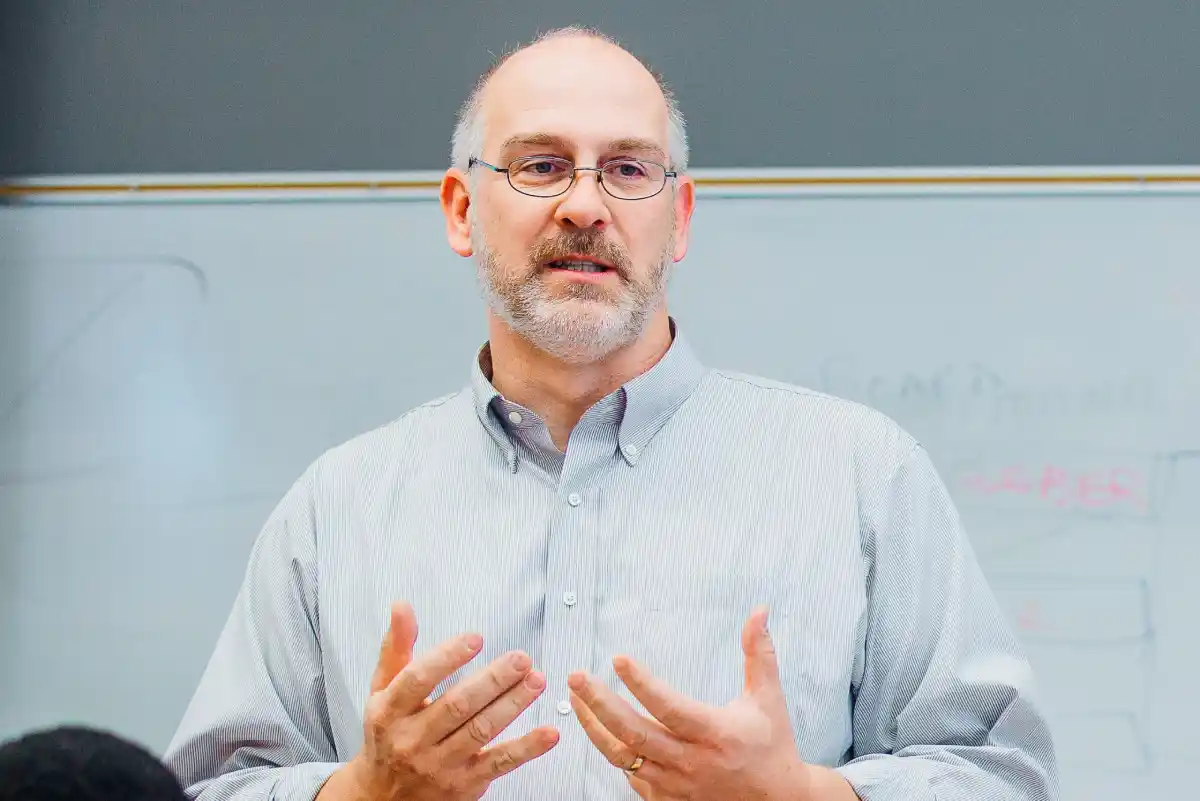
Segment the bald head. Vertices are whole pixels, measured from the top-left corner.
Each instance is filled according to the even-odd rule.
[[[654,139],[662,161],[683,172],[688,156],[685,121],[669,88],[638,59],[610,38],[594,30],[574,27],[552,31],[502,57],[481,79],[460,112],[452,147],[452,166],[465,171],[470,157],[482,157],[486,146],[494,149],[513,136],[584,132],[600,137],[610,133],[614,140]],[[573,132],[553,131],[569,119]]]

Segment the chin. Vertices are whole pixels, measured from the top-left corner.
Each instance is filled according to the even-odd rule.
[[[578,365],[595,364],[604,360],[620,349],[620,345],[599,342],[581,343],[546,342],[537,344],[539,348],[565,364]]]
[[[637,340],[638,334],[624,317],[608,314],[555,315],[555,320],[548,320],[533,333],[531,340],[541,349],[566,362],[580,364],[600,361]]]

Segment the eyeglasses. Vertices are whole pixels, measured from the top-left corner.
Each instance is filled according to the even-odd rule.
[[[665,186],[667,178],[677,178],[677,172],[667,170],[664,165],[639,159],[623,158],[608,161],[596,167],[577,167],[568,159],[550,156],[531,156],[515,159],[505,167],[499,167],[472,157],[467,168],[478,165],[499,173],[505,173],[511,187],[522,194],[542,198],[556,197],[565,193],[572,187],[579,172],[588,171],[596,172],[600,184],[609,195],[622,200],[638,200],[650,198],[660,193]]]

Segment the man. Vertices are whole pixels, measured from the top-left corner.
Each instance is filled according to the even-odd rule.
[[[157,758],[141,745],[111,732],[85,726],[65,725],[31,732],[5,743],[0,749],[0,801],[186,801],[177,778]]]
[[[489,312],[489,338],[472,366],[470,386],[322,455],[271,515],[254,547],[243,589],[169,755],[191,793],[205,799],[528,799],[995,800],[1053,798],[1056,778],[1050,737],[1031,696],[1031,675],[960,530],[956,513],[924,450],[889,420],[861,406],[783,384],[706,369],[692,354],[663,301],[670,267],[685,256],[694,201],[683,121],[672,98],[636,58],[596,33],[571,29],[552,33],[501,62],[463,108],[441,194],[450,246],[476,261]]]

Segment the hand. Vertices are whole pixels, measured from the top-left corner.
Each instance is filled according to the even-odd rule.
[[[798,754],[778,670],[776,653],[766,626],[767,610],[759,607],[746,619],[741,638],[745,659],[745,693],[723,708],[712,707],[678,694],[629,657],[618,656],[612,661],[618,676],[653,718],[642,715],[597,679],[578,672],[569,676],[572,706],[589,739],[614,766],[626,770],[629,781],[640,797],[649,801],[718,799],[722,801],[783,799],[857,798],[848,784],[835,773],[803,763]],[[639,756],[644,761],[634,774],[627,771]]]
[[[532,671],[529,655],[514,651],[495,660],[483,670],[452,687],[433,703],[427,698],[438,684],[479,654],[483,638],[471,633],[451,638],[421,658],[412,660],[418,626],[411,606],[397,603],[392,609],[390,627],[384,639],[366,707],[363,751],[329,779],[317,797],[319,801],[397,800],[412,801],[480,798],[492,781],[550,750],[559,741],[556,729],[542,726],[519,738],[490,747],[486,746],[542,693],[546,684],[543,674]]]

